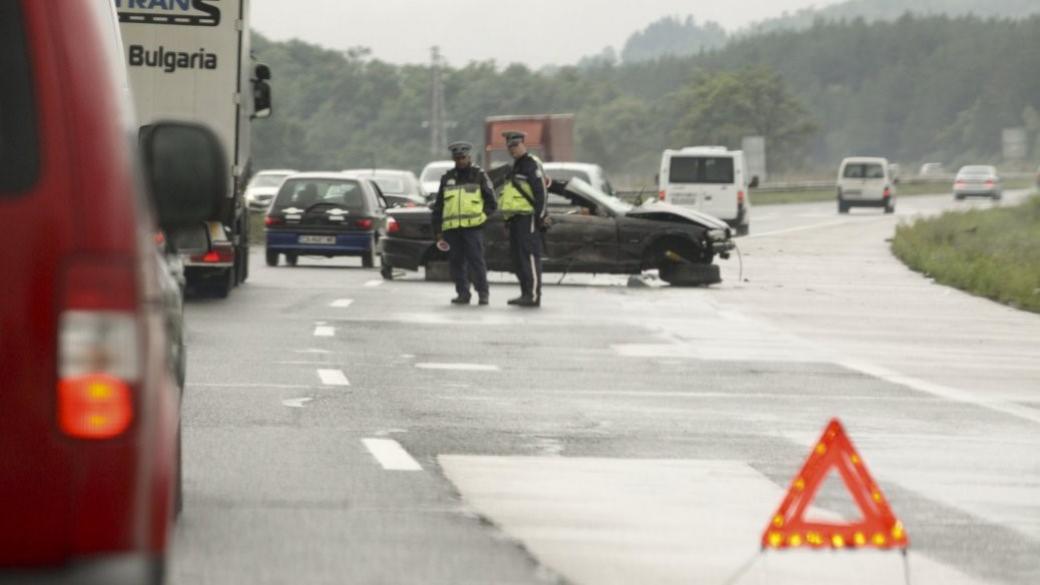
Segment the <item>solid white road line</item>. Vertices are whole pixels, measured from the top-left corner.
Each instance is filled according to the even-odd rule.
[[[349,386],[350,383],[345,374],[341,370],[325,369],[319,369],[317,372],[323,384],[330,386]]]
[[[856,360],[842,360],[839,365],[883,380],[890,383],[904,386],[947,400],[977,406],[1034,423],[1040,424],[1040,411],[1032,408],[1001,400],[991,400],[964,391],[901,374],[883,367]]]
[[[396,471],[422,471],[422,467],[396,440],[388,439],[365,438],[362,443],[385,470]]]
[[[330,305],[330,307],[335,308],[348,308],[355,302],[351,299],[339,299],[334,301]]]
[[[330,326],[317,326],[314,331],[314,336],[319,337],[335,337],[335,328]]]
[[[835,220],[837,221],[832,221],[813,224],[777,230],[758,233],[753,233],[747,236],[744,236],[745,239],[750,239],[773,236],[802,231],[845,224],[850,222],[850,220]]]
[[[419,369],[436,370],[467,371],[500,371],[499,366],[495,365],[456,363],[418,363],[414,366]]]
[[[368,281],[363,285],[366,287],[372,288],[374,287],[378,287],[383,285],[385,281],[383,280],[371,280],[373,281]]]
[[[260,388],[283,389],[311,389],[312,385],[288,384],[252,383],[199,383],[189,382],[186,386],[200,388]]]

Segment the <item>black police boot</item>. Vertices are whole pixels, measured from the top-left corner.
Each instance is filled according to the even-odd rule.
[[[528,308],[540,307],[540,301],[534,299],[530,297],[525,296],[520,298],[516,304],[518,306]]]
[[[519,305],[522,300],[530,297],[521,296],[516,298],[508,300],[507,303],[509,305]]]
[[[487,294],[481,294],[483,295],[479,295],[479,305],[484,306],[490,305],[489,304],[489,295]]]
[[[471,297],[467,296],[457,296],[451,300],[451,304],[462,305],[468,305],[471,301]]]

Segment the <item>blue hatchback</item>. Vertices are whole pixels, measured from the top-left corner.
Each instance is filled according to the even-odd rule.
[[[299,256],[361,256],[363,267],[373,267],[378,241],[386,232],[386,203],[376,184],[364,178],[350,177],[340,173],[299,173],[286,179],[273,201],[265,219],[266,231],[266,261],[269,266],[276,266],[284,253],[288,266],[296,266]]]

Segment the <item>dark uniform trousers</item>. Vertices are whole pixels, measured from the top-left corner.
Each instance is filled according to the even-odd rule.
[[[484,240],[483,227],[454,229],[443,232],[443,238],[450,245],[449,256],[449,264],[451,275],[455,283],[457,294],[464,299],[471,296],[470,289],[471,281],[479,296],[486,297],[489,291],[484,251]]]
[[[519,281],[522,295],[540,303],[542,282],[541,239],[541,232],[537,229],[534,216],[530,214],[522,214],[514,216],[508,220],[510,239],[510,248],[512,256],[514,271]]]

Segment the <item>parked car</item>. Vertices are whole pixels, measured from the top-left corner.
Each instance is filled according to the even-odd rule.
[[[297,170],[282,169],[278,170],[266,170],[256,173],[247,185],[245,192],[246,203],[250,211],[261,212],[267,209],[285,178],[297,172]]]
[[[896,180],[887,159],[876,157],[850,157],[843,160],[840,166],[837,184],[837,201],[839,213],[847,213],[851,207],[883,207],[885,213],[894,213],[896,204]]]
[[[0,302],[0,356],[4,388],[0,424],[0,583],[160,584],[180,493],[181,310],[178,277],[165,260],[171,251],[155,234],[191,232],[226,199],[229,164],[214,133],[185,124],[154,124],[137,134],[113,2],[8,0],[0,3],[0,223],[0,269],[5,277]],[[144,157],[133,150],[140,140]]]
[[[611,196],[616,196],[614,188],[608,179],[605,172],[599,165],[586,163],[568,162],[549,162],[544,164],[544,169],[549,178],[561,181],[566,181],[573,178],[579,178],[600,191]]]
[[[667,150],[663,152],[658,176],[659,200],[699,211],[720,218],[736,230],[738,235],[746,235],[750,232],[751,206],[749,190],[758,186],[758,176],[749,177],[743,151],[730,151],[722,147],[687,147],[680,150]]]
[[[712,263],[716,256],[727,258],[734,245],[731,239],[733,231],[723,221],[698,211],[663,203],[656,203],[635,207],[595,189],[580,179],[550,182],[549,192],[570,202],[570,207],[550,206],[551,227],[545,235],[546,248],[542,255],[544,272],[638,274],[644,270],[658,269],[662,279],[674,285],[705,285],[720,282],[718,266]],[[392,279],[394,268],[413,270],[424,268],[428,279],[446,277],[446,255],[435,246],[429,208],[390,209],[388,236],[383,239],[380,249],[384,278]],[[512,271],[508,231],[500,213],[494,213],[489,219],[485,229],[487,263],[490,270]]]
[[[265,218],[266,234],[266,261],[269,266],[277,266],[280,255],[284,255],[289,266],[296,266],[299,256],[360,256],[364,267],[373,267],[377,244],[386,232],[386,203],[381,197],[375,184],[367,179],[336,172],[315,172],[294,174],[284,181]]]
[[[1001,200],[1003,193],[1003,187],[1001,178],[995,167],[988,165],[971,165],[962,167],[958,172],[954,180],[953,191],[956,200],[962,200],[967,197],[986,197],[996,200]]]
[[[419,176],[423,193],[427,198],[436,194],[439,188],[441,179],[444,174],[455,166],[454,162],[450,160],[444,160],[431,162],[425,166]]]
[[[928,162],[930,163],[925,163],[920,167],[918,175],[923,178],[947,176],[947,172],[943,164],[936,162]]]
[[[427,200],[419,181],[413,172],[401,170],[379,169],[355,169],[342,171],[347,175],[355,177],[361,177],[369,179],[375,183],[386,200],[389,207],[412,207],[418,205],[425,205]]]

